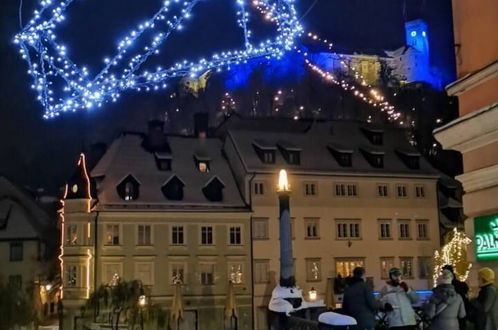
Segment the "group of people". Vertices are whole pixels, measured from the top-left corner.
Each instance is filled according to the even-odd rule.
[[[469,300],[468,295],[469,288],[466,283],[458,280],[451,265],[445,265],[437,281],[437,285],[433,290],[431,297],[422,306],[425,317],[430,320],[430,330],[436,330],[441,329],[445,330],[470,329],[467,324],[473,324],[475,330],[498,330],[498,296],[497,289],[494,283],[495,275],[491,268],[483,268],[478,271],[478,279],[480,290],[477,298]],[[373,330],[376,324],[376,316],[379,311],[383,312],[389,329],[404,330],[416,329],[417,317],[413,306],[418,300],[417,294],[401,277],[401,270],[395,267],[389,270],[389,279],[382,288],[380,294],[380,299],[375,299],[372,287],[364,281],[365,269],[357,266],[353,271],[353,275],[349,280],[345,289],[342,308],[344,313],[356,319],[359,330]]]

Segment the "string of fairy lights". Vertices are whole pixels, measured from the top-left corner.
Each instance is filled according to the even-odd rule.
[[[256,45],[251,42],[251,31],[248,27],[249,16],[245,0],[236,0],[238,25],[244,32],[245,48],[229,50],[214,54],[208,59],[203,58],[197,61],[184,60],[168,68],[157,67],[155,71],[140,71],[149,58],[160,53],[160,48],[173,33],[182,30],[186,21],[191,18],[193,10],[202,0],[164,0],[158,11],[144,22],[140,23],[119,42],[114,56],[104,58],[104,66],[98,74],[92,76],[86,67],[79,66],[70,59],[68,48],[57,40],[56,28],[66,19],[65,11],[75,0],[41,0],[39,9],[35,10],[33,18],[14,38],[14,42],[19,45],[21,57],[28,63],[28,74],[32,76],[33,82],[32,87],[38,94],[38,99],[45,108],[44,118],[54,118],[65,112],[99,107],[108,102],[117,100],[124,91],[129,90],[146,91],[166,88],[166,81],[175,77],[189,76],[193,77],[208,70],[220,71],[236,64],[244,63],[251,59],[261,57],[273,57],[280,58],[285,52],[293,49],[296,39],[302,32],[294,4],[295,0],[257,0],[252,3],[264,9],[265,18],[276,25],[277,35]],[[148,33],[155,33],[152,41],[144,46],[137,54],[133,54],[134,45],[145,38]],[[55,87],[63,84],[62,91]]]

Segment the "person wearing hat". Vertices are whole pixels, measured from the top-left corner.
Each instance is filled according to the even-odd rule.
[[[458,280],[458,279],[454,271],[454,269],[452,265],[448,264],[442,267],[443,271],[446,270],[450,271],[453,276],[452,284],[455,290],[462,298],[466,312],[469,308],[470,310],[470,305],[468,297],[469,288],[467,284],[463,281]],[[465,318],[459,318],[460,330],[464,330],[466,329],[467,317],[463,317]]]
[[[344,294],[342,307],[344,313],[356,319],[358,325],[358,329],[365,330],[370,330],[374,328],[375,324],[375,313],[379,307],[377,302],[374,297],[372,289],[364,280],[365,269],[362,267],[356,267],[353,271],[353,277],[350,278],[349,285],[345,290]]]
[[[436,330],[459,329],[459,319],[463,319],[466,315],[466,313],[463,301],[461,297],[456,291],[452,283],[454,278],[452,273],[449,270],[445,269],[437,280],[437,286],[433,289],[433,293],[425,307],[426,314],[431,320],[430,330]]]
[[[498,330],[498,296],[496,288],[494,285],[495,278],[495,274],[493,270],[487,267],[479,269],[478,274],[478,282],[480,290],[477,298],[471,302],[476,312],[476,329],[483,330]]]
[[[380,303],[386,313],[386,318],[389,328],[389,329],[406,330],[415,329],[416,323],[415,311],[412,307],[412,304],[416,303],[418,299],[416,292],[409,287],[405,282],[401,281],[401,270],[398,268],[391,268],[389,272],[390,280],[387,281],[385,286],[381,290],[381,296]]]

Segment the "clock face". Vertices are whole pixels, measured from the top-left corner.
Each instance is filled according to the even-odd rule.
[[[74,193],[77,193],[78,191],[78,185],[76,184],[74,184],[71,189],[72,189],[73,194]]]

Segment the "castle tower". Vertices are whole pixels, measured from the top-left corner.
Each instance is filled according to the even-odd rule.
[[[429,54],[428,29],[427,23],[423,19],[419,19],[406,22],[405,26],[406,44],[412,47],[418,51],[428,56]]]
[[[76,317],[81,314],[80,310],[93,288],[93,258],[94,254],[93,225],[94,220],[91,212],[92,198],[90,192],[90,182],[86,168],[85,156],[81,153],[74,173],[67,183],[65,189],[61,212],[61,254],[59,258],[61,262],[63,317],[63,329],[74,329]]]

